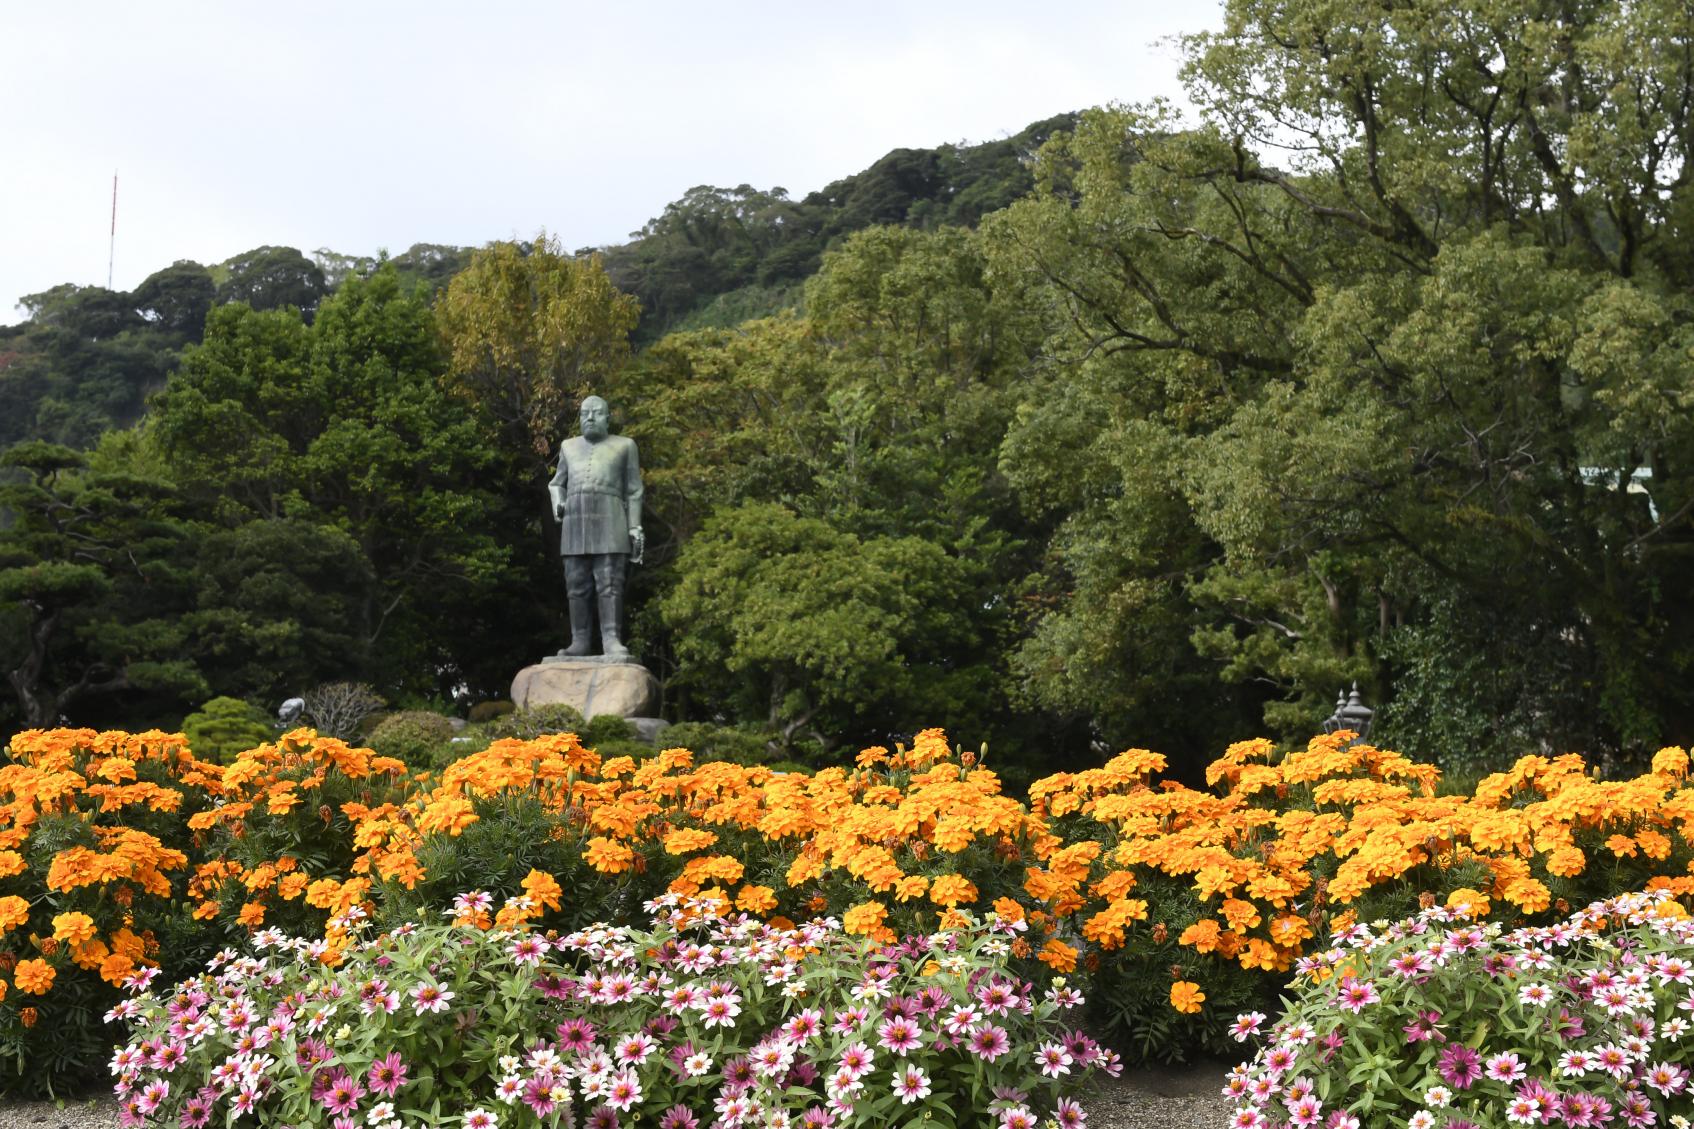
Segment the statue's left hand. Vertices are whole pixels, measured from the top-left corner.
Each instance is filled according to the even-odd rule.
[[[630,558],[631,563],[640,564],[643,560],[645,545],[645,538],[644,531],[639,527],[630,528],[631,553]]]

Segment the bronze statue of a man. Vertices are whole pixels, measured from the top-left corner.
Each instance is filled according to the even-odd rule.
[[[630,438],[609,433],[609,407],[600,396],[590,396],[580,404],[580,435],[562,441],[557,470],[548,487],[554,512],[561,523],[561,553],[565,573],[572,641],[562,654],[573,658],[591,653],[591,629],[597,596],[602,654],[610,659],[628,659],[629,653],[623,642],[623,591],[628,562],[641,560],[645,543],[641,527],[643,490],[636,444]]]

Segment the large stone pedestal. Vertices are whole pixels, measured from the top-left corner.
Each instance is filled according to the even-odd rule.
[[[655,677],[639,663],[610,661],[597,656],[569,659],[555,658],[521,669],[512,683],[511,700],[520,708],[562,703],[575,707],[586,720],[607,713],[629,719],[654,717],[659,708],[659,686]]]

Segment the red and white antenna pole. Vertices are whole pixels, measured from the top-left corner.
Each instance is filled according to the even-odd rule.
[[[107,289],[111,290],[113,282],[113,265],[115,257],[115,230],[117,199],[118,173],[114,169],[112,201],[110,239],[109,246],[108,278]]]

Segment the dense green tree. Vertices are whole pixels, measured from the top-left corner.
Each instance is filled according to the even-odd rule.
[[[1152,686],[1125,698],[1135,672],[1176,668],[1159,681],[1200,688],[1209,669],[1243,686],[1232,700],[1185,702],[1188,715],[1232,718],[1267,701],[1264,718],[1282,733],[1309,733],[1348,677],[1394,692],[1381,732],[1409,747],[1459,760],[1543,747],[1638,752],[1694,721],[1694,701],[1672,673],[1689,662],[1687,610],[1694,489],[1679,454],[1692,448],[1681,171],[1687,167],[1690,13],[1672,4],[1501,2],[1459,9],[1381,4],[1337,13],[1325,4],[1235,1],[1222,32],[1190,40],[1187,76],[1201,120],[1190,129],[1161,112],[1097,111],[1044,154],[1039,191],[990,225],[997,268],[1045,284],[1054,314],[1049,351],[1063,392],[1022,414],[1005,447],[1005,466],[1031,503],[1063,518],[1047,583],[1055,605],[1019,655],[1027,686],[1042,701],[1076,695],[1126,729],[1161,711]],[[1101,608],[1130,608],[1159,630],[1134,632]]]
[[[596,256],[571,257],[544,233],[530,246],[498,241],[473,255],[470,264],[453,278],[438,307],[447,353],[449,379],[496,427],[501,442],[514,452],[524,451],[538,468],[555,452],[579,400],[608,380],[629,358],[629,336],[639,315],[636,302],[616,289]]]
[[[216,300],[216,286],[209,271],[198,263],[188,260],[178,260],[172,266],[152,274],[139,285],[130,297],[135,309],[144,321],[179,337],[185,343],[199,340],[203,332],[206,317]]]
[[[395,268],[386,265],[368,279],[349,278],[308,327],[294,308],[259,312],[239,303],[214,310],[202,345],[191,349],[152,409],[153,433],[187,496],[220,532],[208,538],[200,572],[199,642],[232,679],[218,687],[231,696],[300,690],[304,683],[357,674],[388,686],[435,694],[462,676],[453,633],[454,613],[503,577],[508,553],[489,524],[489,490],[481,481],[494,458],[469,410],[437,382],[444,361],[426,300],[402,292]]]
[[[0,536],[0,659],[16,704],[16,720],[29,727],[50,726],[83,710],[91,699],[126,692],[132,706],[138,694],[158,694],[170,699],[205,691],[205,684],[181,654],[183,631],[173,612],[181,611],[184,593],[184,530],[171,516],[171,489],[161,482],[117,474],[87,474],[82,454],[61,446],[31,440],[0,453],[0,473],[10,472],[0,491],[0,506],[12,519]]]
[[[916,537],[862,539],[775,504],[752,503],[719,511],[684,547],[678,564],[679,584],[665,597],[663,615],[677,633],[677,651],[692,683],[714,691],[743,716],[757,716],[770,728],[776,750],[787,752],[801,736],[810,736],[828,750],[845,734],[876,733],[879,721],[897,731],[917,712],[942,723],[962,712],[942,658],[959,633],[960,568],[940,547]]]
[[[235,256],[214,268],[218,278],[217,299],[219,303],[242,302],[256,310],[272,310],[291,307],[299,311],[307,322],[311,321],[330,288],[323,271],[318,265],[295,248],[266,245]]]

